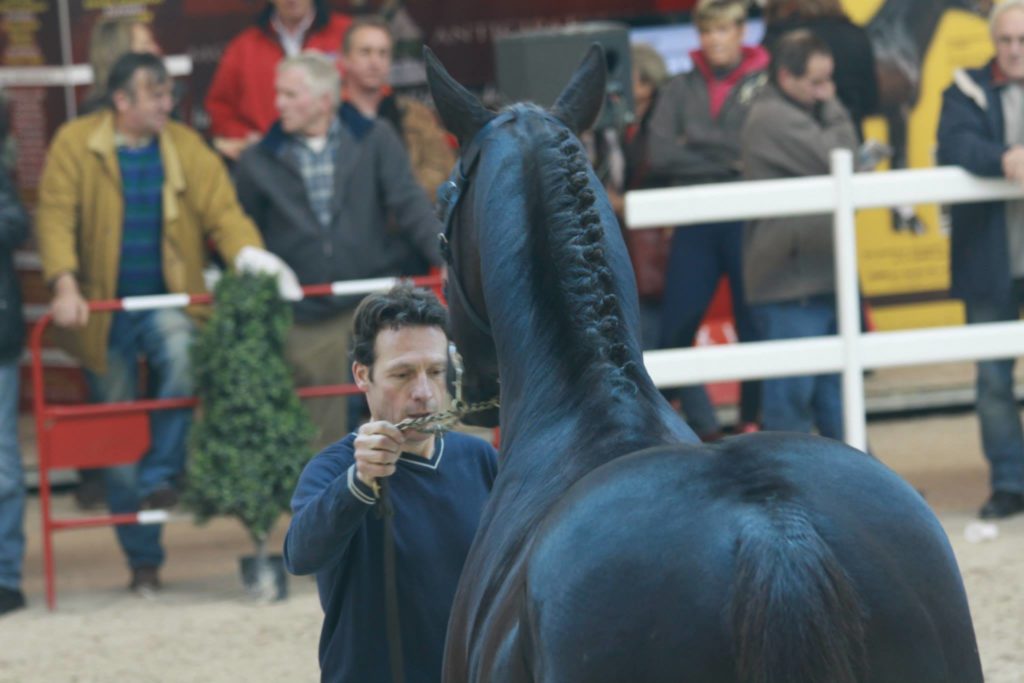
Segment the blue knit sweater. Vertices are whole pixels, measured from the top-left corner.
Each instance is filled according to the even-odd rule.
[[[385,618],[382,549],[383,521],[378,517],[372,490],[355,477],[353,433],[313,457],[304,470],[292,499],[293,518],[284,543],[285,565],[294,574],[315,574],[325,616],[319,646],[321,681],[343,683],[391,683]],[[449,614],[460,573],[498,467],[496,453],[488,443],[466,434],[450,433],[438,438],[431,460],[404,453],[390,482],[394,519],[398,595],[406,682],[411,683],[434,683],[440,680],[445,637]]]
[[[118,274],[117,297],[161,294],[166,292],[162,268],[162,237],[163,215],[162,195],[164,172],[158,142],[155,138],[150,144],[140,148],[117,147],[117,152],[123,185],[124,215],[121,250]]]

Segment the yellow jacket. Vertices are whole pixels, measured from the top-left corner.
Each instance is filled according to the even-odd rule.
[[[121,178],[115,143],[112,111],[104,110],[62,125],[51,144],[40,184],[36,217],[37,237],[45,281],[52,283],[60,274],[75,273],[82,293],[87,300],[110,299],[116,296],[124,211]],[[263,247],[257,228],[243,212],[223,163],[196,133],[182,123],[168,122],[158,137],[164,167],[162,253],[162,266],[167,292],[196,294],[206,292],[202,272],[206,257],[205,240],[210,239],[227,264],[232,264],[238,251],[245,246]],[[61,333],[61,343],[89,369],[98,373],[104,372],[111,315],[92,314],[86,327]],[[196,317],[209,313],[201,306],[188,310]]]

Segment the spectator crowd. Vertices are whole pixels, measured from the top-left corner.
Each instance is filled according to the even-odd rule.
[[[830,151],[844,148],[857,152],[858,170],[869,170],[883,145],[864,140],[863,119],[877,111],[880,97],[872,45],[863,29],[849,21],[838,0],[768,0],[764,9],[765,31],[762,46],[744,46],[746,4],[740,0],[698,0],[692,15],[700,37],[691,71],[669,78],[657,53],[644,44],[633,45],[633,91],[637,116],[621,137],[625,172],[604,174],[612,204],[621,214],[623,190],[828,174]],[[646,348],[690,346],[721,279],[728,281],[736,332],[740,340],[774,340],[835,334],[837,327],[833,239],[828,216],[803,216],[641,231],[646,235],[626,234],[641,301],[642,338]],[[958,70],[943,97],[938,137],[939,162],[959,165],[975,174],[1024,181],[1024,0],[1006,0],[993,8],[988,23],[996,57],[976,70]],[[1024,210],[1020,201],[955,205],[952,210],[951,294],[964,302],[969,324],[1018,319],[1024,290]],[[1014,391],[1012,359],[978,363],[977,402],[984,454],[990,465],[991,495],[978,512],[982,519],[999,519],[1024,511],[1024,439]],[[773,430],[812,432],[843,440],[841,386],[836,374],[773,379],[741,386],[738,431]],[[703,386],[666,392],[703,440],[715,440],[724,434]]]
[[[203,311],[168,309],[91,314],[87,301],[178,292],[202,294],[210,257],[235,270],[271,273],[295,312],[284,354],[298,386],[342,384],[353,378],[367,394],[368,422],[341,397],[308,401],[318,449],[295,494],[295,514],[285,550],[292,570],[317,575],[325,612],[321,665],[364,681],[372,667],[353,653],[381,650],[373,634],[386,629],[374,600],[383,592],[377,565],[383,525],[366,512],[379,499],[375,479],[394,478],[395,514],[410,530],[395,540],[408,561],[448,568],[433,577],[428,597],[402,608],[427,636],[414,661],[437,668],[447,606],[497,465],[493,448],[471,437],[404,434],[393,426],[406,416],[437,410],[445,389],[445,313],[430,295],[405,288],[364,300],[346,295],[302,300],[301,285],[396,275],[418,275],[441,265],[433,196],[456,162],[456,150],[427,105],[389,86],[394,40],[386,20],[333,13],[322,0],[270,0],[253,25],[229,42],[205,99],[211,141],[176,119],[176,85],[164,68],[157,39],[146,23],[118,18],[97,23],[90,52],[96,80],[80,116],[62,126],[51,142],[39,190],[35,234],[61,343],[81,362],[93,402],[131,401],[139,393],[139,357],[148,365],[146,395],[162,398],[192,395],[189,348]],[[764,45],[744,45],[748,9],[744,0],[698,0],[692,15],[700,36],[691,71],[670,77],[658,53],[644,44],[632,46],[634,120],[614,134],[625,165],[603,177],[617,212],[627,190],[824,174],[832,149],[857,149],[864,141],[862,122],[879,106],[871,44],[835,0],[768,0]],[[827,217],[807,216],[624,232],[637,278],[645,349],[691,346],[721,280],[727,279],[736,331],[743,342],[834,334],[837,323],[832,235]],[[1005,0],[991,12],[994,59],[978,69],[958,71],[944,97],[937,146],[940,161],[983,175],[1024,182],[1024,0]],[[29,221],[5,172],[0,174],[0,591],[0,614],[25,605],[20,588],[24,486],[16,433],[18,368],[25,332],[11,254],[28,236]],[[952,211],[951,292],[964,300],[969,324],[1017,319],[1024,295],[1024,202],[957,205]],[[151,415],[152,445],[138,463],[83,474],[82,505],[102,499],[113,513],[172,507],[184,482],[190,410],[171,410]],[[979,515],[999,519],[1024,510],[1024,440],[1013,387],[1012,359],[978,363],[978,410],[993,492]],[[839,377],[824,375],[743,382],[737,431],[788,430],[844,438]],[[145,594],[160,590],[161,526],[116,526],[134,592]],[[690,386],[666,393],[705,441],[726,434],[704,387]],[[437,503],[454,497],[454,486],[466,504],[456,514]],[[424,479],[421,469],[437,474],[446,447],[445,478]],[[371,623],[374,633],[342,629],[342,625]],[[406,566],[399,579],[420,582]]]

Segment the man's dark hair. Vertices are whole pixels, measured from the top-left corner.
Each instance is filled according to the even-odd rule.
[[[111,68],[107,83],[107,103],[112,105],[114,93],[120,91],[125,93],[133,100],[136,94],[132,80],[137,71],[142,70],[149,73],[153,83],[161,84],[168,80],[169,75],[163,61],[159,56],[149,53],[143,53],[129,52],[117,59]]]
[[[384,31],[394,44],[394,39],[391,28],[387,20],[382,16],[372,15],[362,15],[355,18],[344,34],[342,42],[342,53],[348,54],[355,33],[364,28],[375,28]]]
[[[769,69],[771,81],[777,84],[779,70],[784,69],[797,78],[803,77],[806,73],[811,56],[816,54],[832,57],[832,52],[827,44],[807,29],[798,29],[787,33],[777,40],[772,51],[772,57]]]
[[[354,361],[369,367],[375,362],[375,345],[378,334],[385,329],[397,330],[408,326],[439,327],[447,333],[447,311],[431,291],[400,283],[387,292],[375,293],[364,298],[355,311],[353,341],[351,354]]]

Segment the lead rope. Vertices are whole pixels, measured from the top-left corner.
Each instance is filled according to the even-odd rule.
[[[387,477],[374,482],[374,490],[378,497],[377,515],[383,522],[382,544],[385,599],[385,615],[392,683],[404,683],[404,665],[397,586],[394,529],[394,510],[390,496],[390,483]],[[422,417],[403,420],[395,425],[400,431],[415,430],[438,435],[450,430],[463,416],[499,406],[499,400],[495,398],[467,405],[462,397],[462,384],[463,368],[462,359],[454,344],[450,342],[448,352],[455,374],[454,386],[455,396],[450,409]]]
[[[422,417],[405,419],[395,426],[401,431],[412,430],[431,433],[436,435],[452,429],[457,422],[467,415],[493,408],[499,407],[499,401],[497,397],[484,401],[468,404],[463,400],[462,383],[464,368],[462,358],[453,342],[449,342],[448,351],[449,359],[455,374],[453,384],[455,395],[450,409]]]
[[[410,418],[397,423],[396,427],[401,431],[414,430],[436,434],[441,434],[452,429],[457,422],[464,416],[493,408],[499,407],[499,399],[493,398],[485,401],[469,404],[464,404],[460,410],[457,405],[452,409],[417,418]]]
[[[378,513],[383,523],[382,545],[385,598],[385,614],[391,675],[392,683],[404,683],[404,666],[397,587],[397,577],[395,557],[394,512],[390,497],[390,482],[385,478],[378,483],[379,490]]]

